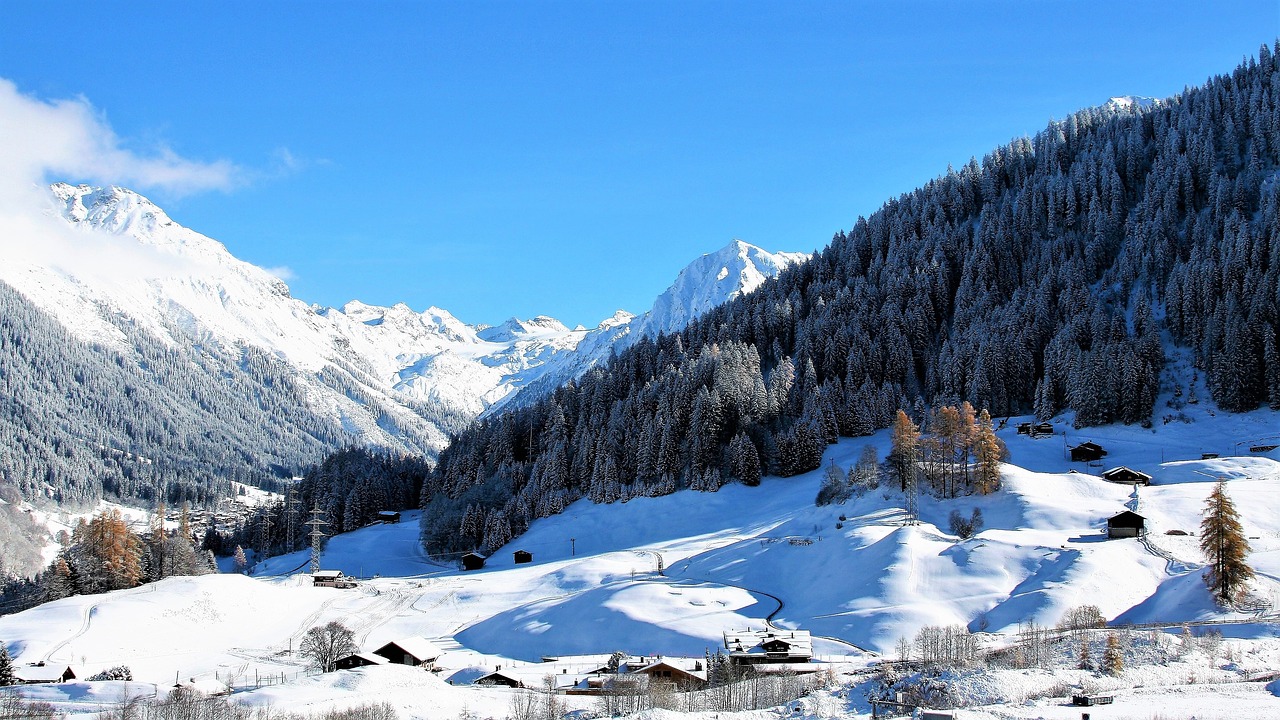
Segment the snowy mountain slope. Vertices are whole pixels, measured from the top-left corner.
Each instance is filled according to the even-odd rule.
[[[132,357],[139,332],[172,346],[215,348],[231,358],[255,347],[289,366],[306,400],[296,411],[314,415],[357,442],[434,453],[447,444],[447,435],[530,384],[551,388],[607,358],[616,343],[633,332],[631,315],[621,311],[592,330],[570,329],[552,318],[515,319],[494,327],[469,325],[435,306],[419,313],[402,304],[382,308],[353,301],[340,309],[310,307],[290,296],[287,284],[264,270],[234,258],[221,243],[179,225],[148,199],[120,187],[101,188],[54,184],[50,213],[66,222],[52,228],[47,248],[14,248],[0,270],[0,277],[81,339]],[[645,328],[668,329],[716,304],[750,289],[793,258],[789,255],[773,256],[736,241],[717,278],[711,280],[707,255],[685,271],[646,318]]]

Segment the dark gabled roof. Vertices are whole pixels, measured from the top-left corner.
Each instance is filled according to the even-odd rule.
[[[1125,477],[1125,476],[1143,479],[1144,482],[1150,482],[1151,476],[1145,473],[1124,466],[1120,466],[1103,472],[1102,477],[1109,480],[1116,477]]]
[[[1125,510],[1113,516],[1107,520],[1109,526],[1119,524],[1123,526],[1133,525],[1136,526],[1144,524],[1146,518],[1136,512]]]

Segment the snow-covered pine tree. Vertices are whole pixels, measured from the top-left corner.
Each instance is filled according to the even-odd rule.
[[[14,672],[13,663],[6,646],[3,641],[0,641],[0,687],[5,687],[19,684]]]

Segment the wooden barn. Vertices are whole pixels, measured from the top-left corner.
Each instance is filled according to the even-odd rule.
[[[461,565],[463,570],[466,571],[482,569],[485,565],[486,557],[478,553],[472,552],[464,554],[461,558]]]
[[[505,673],[499,670],[484,675],[474,680],[473,684],[488,686],[503,686],[511,688],[522,688],[523,684],[520,678],[515,677],[510,673]]]
[[[522,564],[531,563],[533,558],[532,554],[530,552],[523,550],[518,550],[513,553],[514,563],[517,564]]]
[[[1091,441],[1087,441],[1070,449],[1070,457],[1073,462],[1093,462],[1099,460],[1107,455],[1107,451],[1101,446]]]
[[[348,670],[360,667],[383,665],[390,664],[391,661],[386,657],[373,653],[356,653],[339,659],[335,663],[336,669],[343,670]]]
[[[415,636],[389,642],[372,653],[386,659],[392,664],[399,664],[422,667],[429,667],[436,661],[443,652],[439,647],[425,638]]]
[[[378,512],[378,520],[384,523],[399,523],[401,518],[400,512],[396,511],[389,511],[386,510]]]
[[[809,632],[800,630],[725,631],[724,635],[725,649],[729,652],[730,660],[736,664],[787,663],[808,663],[812,657],[812,640]]]
[[[1137,537],[1145,533],[1145,518],[1134,512],[1126,510],[1106,520],[1109,539]]]
[[[1149,485],[1152,478],[1147,474],[1123,466],[1105,471],[1102,475],[1103,479],[1115,483],[1136,484]]]

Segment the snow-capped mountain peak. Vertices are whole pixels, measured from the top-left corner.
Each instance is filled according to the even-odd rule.
[[[644,333],[655,337],[659,333],[679,330],[708,311],[728,301],[751,292],[757,288],[767,279],[776,275],[788,266],[808,259],[810,254],[789,252],[771,253],[736,238],[721,250],[701,256],[680,272],[672,286],[659,296],[652,308],[639,322]]]
[[[222,244],[178,224],[147,198],[124,188],[61,184],[52,185],[51,244],[40,253],[19,254],[0,268],[0,276],[82,338],[130,354],[133,332],[145,332],[167,343],[216,348],[233,356],[252,346],[290,365],[305,388],[307,406],[352,435],[372,444],[439,450],[448,440],[436,418],[465,421],[496,410],[518,394],[533,399],[601,363],[642,337],[676,331],[717,305],[751,291],[786,266],[808,257],[799,253],[772,254],[738,240],[691,263],[647,313],[638,317],[621,309],[591,329],[570,329],[553,317],[512,318],[494,327],[469,325],[438,306],[418,312],[402,302],[386,307],[353,300],[339,309],[309,306],[291,297],[284,282],[263,269],[237,259]]]

